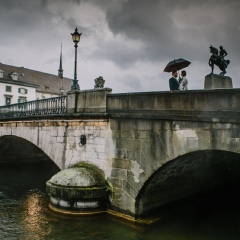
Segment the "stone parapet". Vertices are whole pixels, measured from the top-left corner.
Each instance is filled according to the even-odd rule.
[[[231,111],[235,112],[240,110],[239,100],[240,98],[240,89],[211,89],[207,90],[198,90],[178,91],[170,92],[172,91],[160,92],[149,92],[135,93],[109,94],[107,97],[107,113],[111,114],[124,113],[141,113],[152,112],[152,114],[162,111],[199,111],[203,112],[212,111]]]

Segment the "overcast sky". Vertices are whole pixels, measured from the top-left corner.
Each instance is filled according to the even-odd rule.
[[[240,56],[240,17],[239,13],[240,5],[239,0],[154,0],[0,0],[0,63],[32,69],[57,75],[59,64],[59,59],[62,42],[64,77],[73,78],[74,70],[74,46],[71,36],[77,26],[82,34],[78,49],[78,68],[77,75],[81,90],[94,88],[94,79],[101,76],[106,80],[105,87],[112,88],[114,93],[121,92],[164,91],[169,90],[168,80],[171,74],[163,71],[168,62],[174,59],[183,58],[191,61],[191,65],[186,69],[189,82],[189,89],[203,89],[205,76],[211,72],[208,62],[210,55],[209,46],[212,45],[218,48],[222,45],[228,54],[225,58],[231,61],[226,75],[232,77],[234,88],[240,88],[239,70]],[[214,73],[220,74],[219,68],[215,67]]]

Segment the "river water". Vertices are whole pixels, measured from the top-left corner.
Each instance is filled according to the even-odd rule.
[[[223,239],[230,240],[240,240],[240,217],[239,198],[229,185],[224,191],[218,191],[212,196],[192,200],[181,204],[167,217],[149,226],[145,226],[134,224],[106,215],[85,218],[64,216],[53,212],[48,208],[49,199],[45,191],[45,184],[47,180],[59,170],[51,163],[46,163],[36,164],[19,165],[0,165],[0,240],[78,240],[82,239],[87,240],[129,240],[159,240],[219,240]]]

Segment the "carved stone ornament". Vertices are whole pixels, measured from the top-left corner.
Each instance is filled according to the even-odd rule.
[[[104,86],[105,81],[102,76],[100,76],[94,80],[95,82],[94,89],[101,88],[105,87]]]

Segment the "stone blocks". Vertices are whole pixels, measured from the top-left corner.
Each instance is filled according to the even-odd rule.
[[[80,91],[68,92],[67,111],[69,113],[105,113],[106,111],[106,102],[107,94],[111,93],[112,90],[108,88],[103,88],[101,89],[88,90]]]
[[[232,80],[231,78],[227,76],[223,76],[214,74],[210,74],[206,76],[205,75],[204,88],[205,89],[225,89],[225,88],[229,89],[233,88]]]
[[[76,166],[68,169],[63,170],[59,172],[50,179],[46,184],[46,189],[50,197],[51,202],[55,207],[60,208],[64,207],[71,211],[91,209],[97,209],[101,207],[105,207],[105,203],[108,197],[107,186],[104,178],[102,174],[99,169],[94,166],[87,164],[80,164],[80,166]]]
[[[138,215],[168,202],[171,201],[167,194],[169,187],[174,188],[174,184],[178,184],[179,175],[186,186],[178,187],[179,196],[172,194],[174,199],[183,196],[189,192],[195,190],[192,188],[188,189],[184,179],[188,179],[189,176],[200,178],[196,172],[194,176],[191,175],[191,166],[195,172],[201,162],[197,162],[196,166],[192,165],[185,165],[186,162],[191,162],[190,154],[196,154],[197,158],[191,161],[203,161],[202,152],[218,149],[222,151],[227,151],[229,150],[240,153],[239,143],[239,130],[236,129],[236,124],[224,123],[215,123],[183,121],[170,121],[149,119],[123,118],[115,118],[110,120],[110,124],[111,135],[114,143],[115,150],[115,154],[112,159],[111,172],[107,179],[111,184],[114,193],[111,198],[111,203],[118,209]],[[173,162],[174,166],[165,172],[163,171]],[[201,180],[196,188],[196,192],[201,186]],[[162,198],[162,192],[165,196]],[[161,189],[157,187],[161,185]]]

